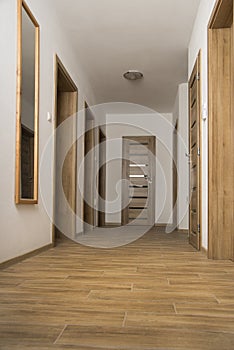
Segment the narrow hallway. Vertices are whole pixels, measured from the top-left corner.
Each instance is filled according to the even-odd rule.
[[[153,229],[142,238],[129,245],[114,249],[95,249],[76,244],[68,240],[62,240],[57,247],[5,269],[0,272],[1,289],[0,294],[0,349],[7,349],[154,349],[232,349],[234,344],[234,300],[233,296],[234,284],[234,270],[233,263],[228,261],[212,261],[207,259],[203,253],[195,251],[188,243],[186,234],[177,233],[165,234],[162,229]]]

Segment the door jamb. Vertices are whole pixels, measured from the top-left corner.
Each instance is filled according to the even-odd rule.
[[[77,93],[76,112],[78,111],[78,89],[76,85],[65,67],[57,54],[55,54],[54,57],[54,94],[53,99],[54,99],[53,103],[54,107],[53,130],[54,134],[53,155],[53,180],[52,201],[52,211],[53,209],[52,216],[52,243],[54,247],[56,244],[56,237],[55,233],[56,231],[56,227],[54,223],[55,221],[56,195],[55,197],[56,189],[56,161],[56,135],[55,131],[57,127],[57,100],[58,78],[58,74],[59,68],[67,80],[73,90]],[[76,145],[75,154],[75,177],[77,181],[77,147]],[[77,198],[75,194],[75,209],[74,207],[75,213],[77,208]],[[77,194],[77,184],[75,181],[75,191]],[[77,124],[75,121],[75,129],[77,133]]]
[[[90,119],[88,119],[87,110],[91,115],[91,110],[87,102],[85,100],[84,107],[84,112],[85,120],[84,125],[85,123],[84,130],[84,157],[86,156],[85,151],[86,133],[86,132],[90,130],[86,130],[86,126],[87,120],[92,121],[94,125],[94,121],[95,120],[90,117]],[[83,230],[85,233],[85,224],[86,226],[85,217],[85,202],[86,192],[85,194],[86,186],[86,163],[85,165],[86,160],[84,160],[84,179],[83,186],[84,190],[83,197]],[[92,221],[91,225],[89,222],[88,224],[94,228],[95,226],[95,209],[93,204],[92,211]],[[93,133],[93,146],[95,149],[95,139],[94,126],[93,124],[92,134]],[[93,164],[93,170],[92,168],[93,174],[95,171],[95,164]],[[92,179],[93,184],[92,187],[94,184],[94,179]]]
[[[211,185],[214,181],[217,186],[217,178],[214,180],[212,175],[218,171],[212,167],[213,159],[212,151],[214,150],[213,145],[214,140],[218,141],[213,134],[213,124],[214,120],[213,115],[213,99],[214,99],[211,87],[212,86],[212,71],[211,50],[213,31],[214,30],[230,29],[231,42],[230,49],[230,62],[233,62],[234,54],[233,45],[234,30],[233,27],[234,23],[233,18],[233,14],[234,0],[217,0],[210,18],[208,26],[208,98],[209,102],[208,141],[209,148],[208,155],[209,172],[208,173],[208,257],[212,259],[230,259],[234,260],[234,237],[233,233],[225,237],[216,234],[221,231],[223,231],[221,226],[216,233],[217,222],[214,222],[214,215],[211,214],[214,209],[212,194],[215,186]],[[233,149],[234,128],[233,119],[233,112],[234,108],[233,104],[234,94],[233,84],[234,78],[234,74],[233,63],[231,64],[230,71],[230,84],[231,88],[229,89],[230,97],[230,115],[231,123],[230,128],[232,143],[229,147]],[[219,247],[220,243],[214,244],[218,240],[232,242],[232,247],[228,253],[227,245],[223,247]],[[234,171],[233,165],[234,163],[234,154],[232,151],[232,155],[230,158],[230,164],[232,164],[231,175],[233,179]],[[230,222],[226,215],[226,222],[228,221],[231,228],[233,224],[233,217],[229,216]],[[233,196],[234,198],[233,186],[231,186],[232,205],[233,205]],[[218,195],[224,198],[223,193]],[[226,142],[222,139],[222,144]],[[220,156],[220,150],[218,153]]]
[[[99,204],[98,202],[97,225],[98,227],[102,227],[105,226],[106,222],[105,217],[105,212],[100,211],[100,203],[98,200]],[[100,126],[98,129],[98,135],[99,153],[99,164],[100,162],[100,146],[102,142],[106,142],[106,136]],[[102,171],[100,167],[98,170],[98,193],[100,197],[99,189],[100,191],[100,183],[102,179],[103,173],[103,169]],[[105,172],[104,176],[105,180],[105,187],[106,185],[106,164],[103,164],[103,167]],[[106,188],[104,188],[104,196],[105,198],[102,197],[102,199],[106,200]],[[105,155],[105,160],[106,158],[106,153]]]

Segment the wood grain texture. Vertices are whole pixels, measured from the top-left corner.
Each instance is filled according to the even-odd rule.
[[[121,220],[123,226],[130,223],[134,225],[154,225],[155,221],[155,165],[156,143],[156,138],[153,136],[124,136],[123,139],[122,174],[122,179],[127,180],[122,185],[122,218]],[[134,187],[137,188],[138,194],[134,193]],[[138,188],[143,184],[145,188]],[[144,215],[136,215],[142,213]],[[145,193],[144,197],[142,193]]]
[[[200,121],[201,117],[201,52],[199,52],[189,82],[189,142],[190,164],[190,196],[189,219],[189,238],[190,242],[196,249],[200,250],[201,246],[201,238],[202,232],[201,228],[202,198],[202,188],[201,183],[202,179],[201,166],[201,125]]]
[[[60,234],[60,231],[69,231],[71,236],[75,234],[75,229],[76,225],[75,221],[76,205],[77,171],[77,118],[73,118],[61,128],[59,127],[63,122],[76,114],[78,110],[78,89],[61,61],[57,55],[55,55],[54,107],[55,111],[54,128],[56,131],[54,138],[54,172],[53,195],[53,221],[60,227],[56,228],[53,224],[52,233],[53,231],[53,243]],[[67,146],[71,146],[64,158],[62,155]],[[62,200],[64,195],[66,200]],[[62,186],[59,185],[62,181]],[[62,179],[60,178],[59,174],[61,175]]]
[[[85,172],[84,181],[84,191],[83,206],[84,210],[83,214],[84,226],[84,231],[88,231],[95,226],[95,220],[94,197],[94,180],[92,174],[94,174],[94,170],[95,166],[94,161],[94,151],[91,150],[95,147],[94,120],[89,117],[90,112],[86,103],[85,108],[85,124],[84,147],[84,158],[85,156],[84,165],[84,174]]]
[[[232,25],[233,21],[233,0],[217,0],[212,14],[209,23],[209,28],[216,29],[224,28],[228,28]]]
[[[133,350],[137,349],[204,350],[231,350],[234,346],[234,264],[229,261],[209,261],[202,252],[198,252],[189,244],[186,235],[178,233],[165,234],[163,228],[155,228],[138,241],[123,247],[105,250],[90,248],[76,244],[68,240],[61,240],[55,248],[0,271],[0,349],[31,349],[35,350],[58,349],[126,349]]]
[[[100,197],[98,201],[98,226],[101,227],[105,226],[105,211],[106,189],[106,136],[101,129],[99,126],[98,131],[98,138],[99,146],[98,145],[99,152],[99,170],[97,174],[98,190],[99,197]]]
[[[4,262],[2,263],[0,263],[0,269],[4,269],[8,267],[9,266],[13,265],[22,261],[33,256],[40,254],[40,253],[45,251],[53,247],[55,245],[52,243],[37,249],[33,251],[22,255]]]
[[[234,234],[233,230],[234,194],[233,183],[234,173],[233,150],[233,136],[234,132],[233,113],[233,26],[225,14],[224,7],[229,8],[229,14],[233,15],[233,0],[227,1],[217,1],[216,9],[210,23],[209,32],[209,193],[208,197],[209,205],[209,257],[215,259],[233,259],[233,238]]]

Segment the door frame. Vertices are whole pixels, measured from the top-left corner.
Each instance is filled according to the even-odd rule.
[[[93,200],[92,205],[93,203],[92,207],[88,204],[86,204],[85,200],[86,196],[86,169],[87,164],[85,159],[84,160],[84,183],[83,204],[83,227],[84,233],[86,230],[85,225],[87,224],[93,227],[94,229],[95,225],[95,218],[94,197],[94,177],[95,159],[93,159],[93,163],[91,168],[90,171],[92,176],[91,183],[91,188]],[[87,132],[90,132],[91,136],[91,142],[94,149],[95,147],[95,134],[94,123],[94,119],[91,115],[91,111],[86,101],[85,102],[85,107],[84,111],[85,119],[84,142],[84,159],[86,154],[86,144]],[[85,215],[86,205],[88,209],[90,212],[90,222],[86,223],[86,219]],[[91,129],[90,130],[87,126],[88,122],[90,122],[93,124]]]
[[[178,161],[178,118],[174,127],[173,136],[173,225],[177,228],[175,228],[177,231],[178,227],[178,211],[177,213],[178,206],[177,202],[178,198],[178,167],[177,169]]]
[[[125,143],[126,145],[126,140],[133,140],[137,141],[140,139],[145,138],[149,138],[151,142],[151,148],[149,148],[154,156],[156,155],[156,137],[152,135],[140,135],[136,136],[123,136],[122,139],[122,180],[126,179],[127,173],[127,169],[129,162],[128,158],[127,160],[126,148]],[[152,211],[152,219],[153,223],[152,224],[154,227],[155,223],[156,201],[156,163],[154,163],[153,173],[151,175],[153,179],[154,177],[154,185],[152,189],[153,206]],[[125,186],[122,186],[122,190],[121,209],[121,226],[128,224],[127,215],[126,215],[128,211],[128,206],[124,208],[122,208],[123,204],[123,198],[125,194]]]
[[[233,187],[234,167],[234,93],[233,82],[234,84],[234,49],[233,40],[234,36],[233,29],[233,14],[234,0],[217,0],[208,25],[208,98],[209,102],[208,137],[208,224],[208,257],[212,259],[230,259],[234,260],[234,236],[233,229],[234,219],[233,215],[234,207],[234,191]]]
[[[198,194],[199,198],[197,207],[198,207],[197,213],[198,217],[197,221],[199,226],[198,228],[199,238],[197,249],[201,251],[202,243],[202,144],[201,139],[202,141],[201,126],[201,109],[202,111],[201,104],[201,49],[198,54],[191,74],[188,85],[189,93],[189,152],[190,150],[190,145],[191,137],[190,133],[191,127],[191,112],[190,108],[191,104],[191,99],[190,88],[192,84],[195,75],[196,75],[195,79],[197,79],[197,100],[198,100],[197,104],[198,108],[197,117],[197,126],[198,124],[197,133],[197,168],[198,166],[197,174]],[[191,189],[190,185],[191,179],[191,173],[190,162],[189,163],[189,199],[191,199],[190,194]],[[189,236],[190,238],[191,216],[191,212],[190,207],[191,203],[189,201]],[[188,160],[191,161],[191,153]],[[190,245],[192,243],[190,239]]]
[[[76,110],[76,114],[78,111],[78,89],[76,85],[65,67],[60,59],[56,53],[54,59],[54,113],[53,124],[54,134],[53,157],[53,194],[52,198],[53,202],[53,215],[52,220],[53,218],[52,227],[52,242],[54,246],[56,243],[56,227],[54,223],[55,222],[56,200],[56,141],[57,143],[56,137],[56,133],[55,131],[57,127],[58,117],[57,113],[58,91],[58,85],[59,81],[58,76],[60,71],[70,87],[72,93],[77,93]],[[75,164],[74,168],[75,178],[74,201],[74,207],[73,209],[76,214],[77,206],[77,144],[76,144],[74,157],[75,159]],[[73,132],[77,134],[77,122],[75,118],[74,128]],[[74,224],[76,227],[76,219]]]
[[[98,129],[98,134],[99,154],[99,168],[97,173],[98,175],[98,181],[97,179],[98,185],[98,193],[100,197],[104,200],[106,200],[106,166],[105,162],[106,158],[106,142],[105,144],[104,149],[105,154],[104,157],[103,165],[100,169],[100,162],[103,156],[100,151],[102,150],[100,146],[102,143],[107,141],[106,140],[106,136],[100,126]],[[99,209],[105,209],[101,207],[100,199],[98,202],[98,211],[97,215],[98,215],[97,219],[98,227],[104,227],[106,223],[105,218],[105,214],[106,213]]]

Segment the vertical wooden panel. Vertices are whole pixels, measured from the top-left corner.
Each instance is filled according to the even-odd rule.
[[[91,150],[95,147],[94,123],[92,119],[88,119],[87,110],[85,116],[86,120],[85,122],[86,126],[85,139],[85,150],[84,154],[85,158],[84,169],[85,174],[84,179],[84,232],[91,227],[94,227],[95,223],[94,195],[94,178],[93,180],[94,172],[94,156]]]
[[[97,180],[99,181],[98,188],[98,192],[100,197],[98,209],[99,209],[98,214],[98,226],[100,227],[105,226],[105,203],[103,202],[106,198],[106,163],[105,165],[106,159],[106,137],[100,128],[99,129],[99,166],[100,164],[98,175],[99,179]]]
[[[66,156],[62,165],[62,190],[63,190],[69,206],[62,200],[63,197],[59,190],[59,186],[57,187],[56,192],[56,222],[61,223],[61,227],[66,227],[70,233],[75,233],[75,217],[70,210],[72,209],[73,213],[76,213],[76,145],[76,141],[71,147]],[[64,121],[75,113],[77,109],[77,92],[58,92],[57,109],[57,118],[58,126]],[[72,143],[76,138],[76,125],[72,122],[66,129],[66,135],[63,131],[58,134],[56,148],[56,154],[57,174],[61,165],[61,154],[63,153],[63,149],[68,143]],[[57,177],[57,183],[60,183],[61,179]],[[65,234],[69,232],[64,232]]]
[[[127,136],[123,138],[123,149],[122,172],[122,176],[123,180],[127,180],[122,186],[122,225],[126,225],[134,220],[133,225],[154,225],[155,221],[155,150],[156,140],[154,136]],[[139,195],[140,187],[145,185],[146,189],[142,188],[146,192],[146,196],[143,196],[141,192]],[[133,188],[138,185],[138,196]],[[132,176],[138,176],[138,175],[143,177],[129,177]],[[127,184],[130,180],[131,185]],[[128,200],[129,204],[125,206]],[[136,213],[140,214],[138,217]]]
[[[228,27],[230,24],[230,17],[227,23],[222,16],[224,3],[230,5],[230,0],[227,2],[219,1],[214,16],[216,17],[210,21],[209,38],[209,257],[215,259],[233,259],[233,199],[234,195],[233,188],[234,171],[233,160],[233,79],[233,51],[232,38],[233,26]]]
[[[231,123],[230,127],[231,131],[231,139],[230,150],[233,150],[234,150],[234,99],[234,66],[233,62],[234,50],[234,41],[233,43],[234,37],[234,27],[232,23],[231,34],[231,119]],[[231,188],[232,194],[231,192],[232,201],[231,205],[232,211],[231,224],[232,222],[232,259],[234,262],[234,231],[233,227],[234,219],[234,179],[231,186]],[[234,178],[234,152],[232,151],[231,152],[230,161],[232,165],[232,171],[231,169],[232,174],[232,178]]]
[[[122,212],[121,218],[122,216],[121,222],[123,226],[128,224],[128,219],[129,215],[128,214],[129,210],[129,206],[126,206],[125,208],[125,201],[126,193],[128,193],[128,184],[127,186],[128,174],[129,162],[128,158],[129,150],[129,143],[127,139],[125,138],[123,138],[123,146],[122,144],[123,149],[122,168],[122,179],[125,180],[123,184],[122,185],[122,200],[121,204]]]
[[[189,225],[189,241],[196,249],[200,250],[201,244],[201,218],[202,206],[201,183],[201,154],[200,129],[201,99],[200,95],[201,91],[201,56],[200,51],[195,63],[194,68],[189,81],[189,142],[190,164],[190,190]]]
[[[59,131],[58,135],[55,135],[55,142],[54,177],[54,186],[53,190],[54,194],[53,213],[53,220],[62,227],[67,227],[71,234],[75,234],[76,224],[75,216],[72,212],[76,213],[77,175],[77,144],[76,140],[77,134],[77,124],[75,117],[67,126],[65,135],[64,130]],[[78,91],[76,86],[63,65],[59,58],[55,55],[55,83],[54,87],[55,93],[54,97],[55,119],[54,125],[55,129],[68,118],[76,114],[78,109]],[[68,143],[68,142],[72,145],[66,156],[63,164],[62,165],[62,179],[63,190],[69,206],[62,200],[61,201],[62,195],[59,190],[58,182],[61,181],[57,176],[58,170],[61,166],[61,154]],[[53,223],[52,229],[53,243],[60,232]],[[72,209],[72,211],[68,210],[68,206]],[[69,232],[62,232],[65,234]]]
[[[178,122],[177,120],[173,134],[173,225],[176,225],[177,227],[177,212],[178,206],[177,202],[178,192],[178,175],[177,171],[178,159],[177,160],[178,142],[177,138],[178,136]]]

